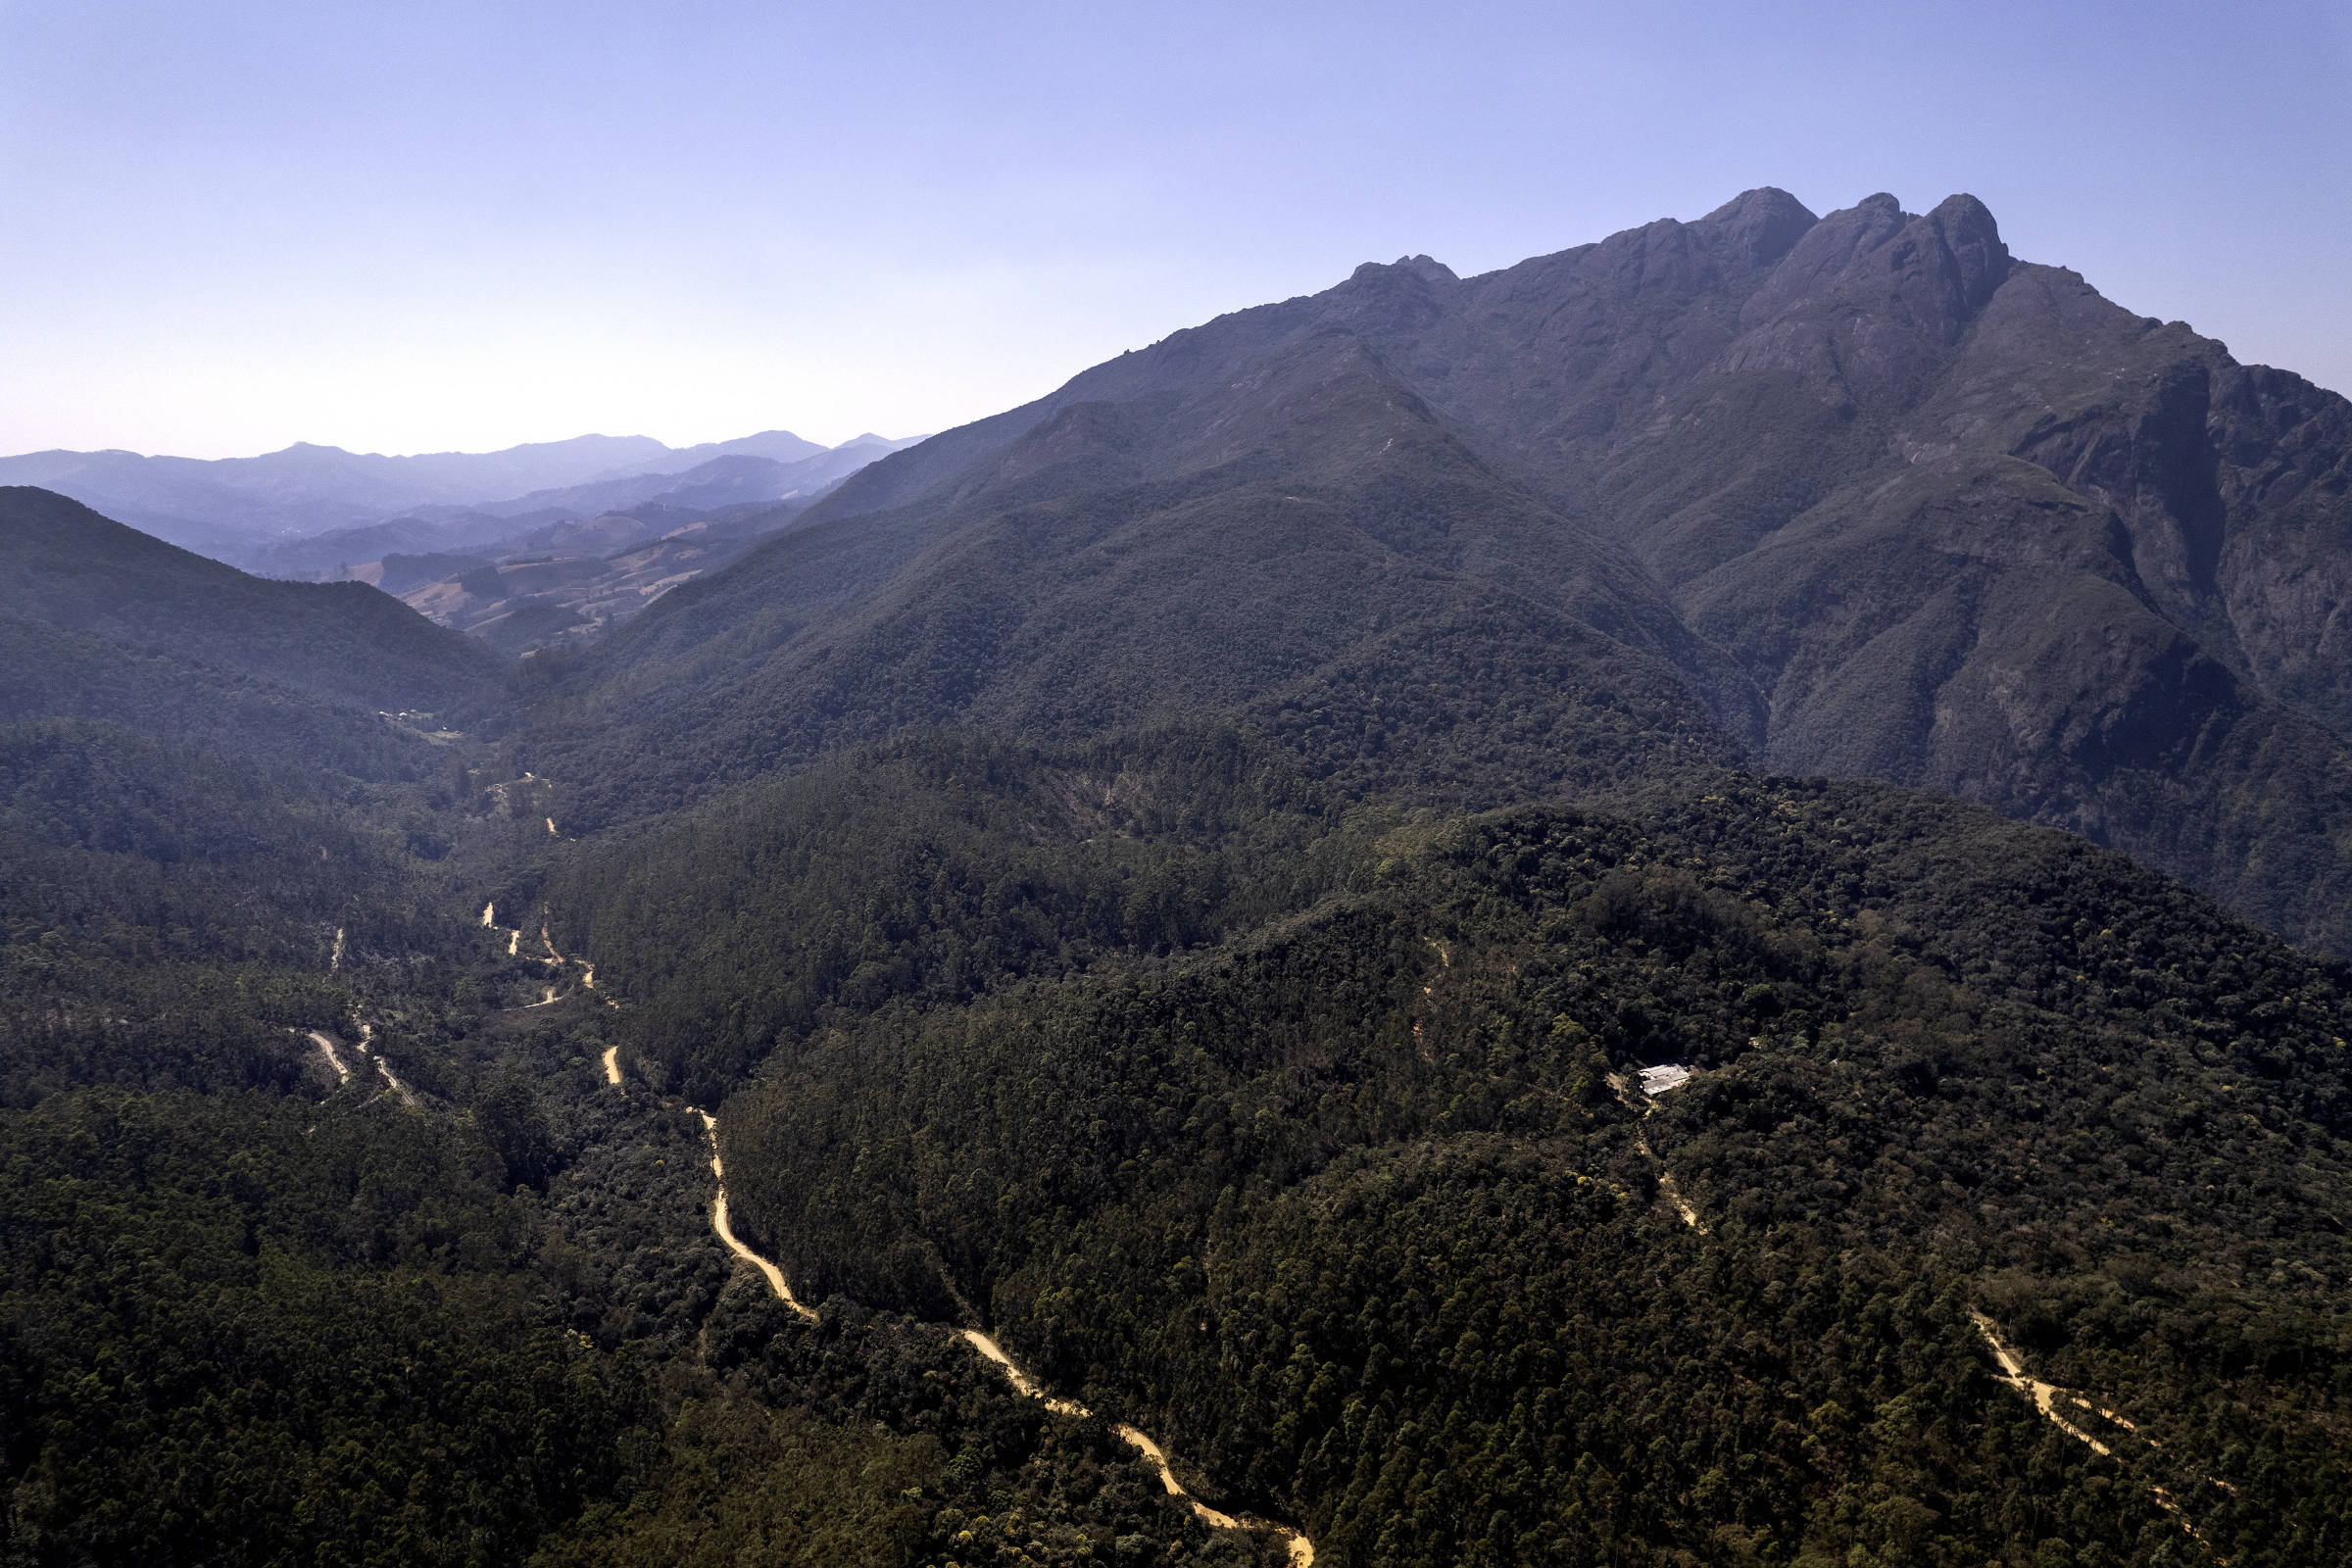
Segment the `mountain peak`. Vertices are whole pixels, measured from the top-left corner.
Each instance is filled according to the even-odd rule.
[[[1403,257],[1394,264],[1364,263],[1346,281],[1322,297],[1329,302],[1329,320],[1352,330],[1398,331],[1425,327],[1441,311],[1438,291],[1459,283],[1455,273],[1425,255]]]
[[[1754,266],[1768,267],[1778,263],[1820,219],[1788,191],[1769,186],[1748,190],[1700,219],[1699,224],[1720,231],[1736,251]]]
[[[1962,193],[1949,196],[1921,221],[1936,234],[1948,258],[1945,270],[1950,274],[1960,315],[1972,315],[1984,305],[2009,273],[2012,259],[1990,211],[1974,195]]]
[[[1425,283],[1451,283],[1459,281],[1458,275],[1449,268],[1425,254],[1401,256],[1392,264],[1369,262],[1359,265],[1347,280],[1351,283],[1409,277]]]

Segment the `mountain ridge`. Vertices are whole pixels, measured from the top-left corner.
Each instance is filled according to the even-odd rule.
[[[1733,745],[1774,768],[1925,784],[2112,843],[2331,952],[2352,952],[2352,862],[2338,847],[2352,811],[2352,668],[2326,654],[2351,638],[2352,554],[2341,541],[2352,464],[2352,405],[2281,370],[2238,366],[2219,343],[2112,306],[2074,273],[2012,258],[1989,210],[1965,194],[1914,215],[1886,193],[1818,219],[1788,193],[1763,187],[1688,223],[1670,219],[1465,279],[1426,258],[1366,265],[1326,292],[1231,313],[1083,371],[1047,397],[892,454],[855,475],[734,569],[657,609],[595,661],[675,747],[730,701],[749,715],[780,702],[796,661],[833,659],[849,606],[938,595],[932,626],[964,592],[926,553],[964,530],[1092,507],[1145,531],[1099,547],[1176,563],[1145,514],[1189,488],[1270,521],[1288,505],[1337,505],[1343,529],[1430,570],[1549,603],[1636,654],[1669,664]],[[1008,611],[961,620],[959,673],[900,680],[900,706],[1023,724],[1043,715],[982,691],[1022,617]],[[725,640],[730,621],[791,629],[752,675],[664,710],[651,665]],[[1085,654],[1028,653],[1100,694],[1084,666],[1125,662],[1128,690],[1186,705],[1219,651],[1181,661],[1141,647],[1141,625]],[[1369,622],[1282,657],[1283,669],[1340,657]],[[999,587],[1008,606],[1049,588],[1042,561]],[[744,777],[762,744],[740,726]],[[1521,786],[1496,782],[1478,804],[1502,804]],[[1327,619],[1335,595],[1299,582]]]
[[[533,559],[386,558],[379,580],[448,597],[497,650],[632,599],[652,606],[619,631],[505,660],[364,585],[260,581],[41,490],[0,488],[0,1546],[26,1561],[403,1560],[603,1568],[771,1558],[896,1568],[2125,1568],[2337,1562],[2352,1531],[2352,969],[2280,939],[2144,861],[2190,854],[2328,908],[2336,677],[2324,644],[2344,534],[2333,407],[2006,253],[1982,203],[1871,200],[1823,219],[1772,191],[1471,279],[1413,255],[1099,366],[1041,402],[883,459],[814,505],[533,519]],[[2116,826],[2144,863],[2020,814]],[[1135,1463],[1127,1429],[1166,1441],[1174,1472]]]
[[[481,453],[375,454],[305,442],[255,457],[207,460],[146,455],[116,449],[91,454],[58,450],[0,458],[0,483],[23,482],[57,491],[200,553],[245,564],[273,542],[378,524],[415,510],[503,503],[530,493],[689,468],[715,459],[733,457],[805,464],[832,450],[779,429],[727,441],[674,449],[650,437],[588,435]]]
[[[69,498],[30,487],[0,487],[0,614],[133,649],[226,669],[318,695],[395,710],[470,707],[492,698],[503,676],[498,661],[461,637],[432,625],[390,597],[363,584],[298,584],[262,580],[102,516]]]

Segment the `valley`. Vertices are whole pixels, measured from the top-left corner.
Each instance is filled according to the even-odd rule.
[[[2335,622],[2352,471],[2352,405],[2013,256],[1973,197],[1911,214],[1884,195],[1824,216],[1769,190],[1472,278],[1419,256],[1170,335],[1021,408],[917,442],[626,451],[603,440],[447,462],[303,451],[221,471],[59,454],[38,473],[194,504],[266,471],[280,499],[351,485],[351,581],[252,576],[46,487],[0,494],[0,1553],[12,1562],[873,1563],[888,1568],[1175,1568],[2312,1565],[2352,1553],[2352,981],[2339,819],[2352,804]]]

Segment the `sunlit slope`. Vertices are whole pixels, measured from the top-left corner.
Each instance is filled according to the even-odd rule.
[[[1372,790],[1489,806],[1705,758],[1930,786],[2087,835],[2196,883],[2301,942],[2346,948],[2352,873],[2339,847],[2352,802],[2352,698],[2340,608],[2352,586],[2352,405],[2286,372],[2238,365],[2219,343],[2111,305],[2076,274],[2013,258],[1984,205],[1959,195],[1919,216],[1884,195],[1819,219],[1782,192],[1756,190],[1694,222],[1663,221],[1469,280],[1423,257],[1367,268],[1325,293],[1233,314],[1088,370],[1050,397],[883,459],[733,571],[692,586],[557,682],[539,731],[587,822],[636,816],[904,726],[953,720],[1067,737],[1168,716],[1240,718],[1288,734],[1313,765]]]
[[[1293,734],[1325,770],[1360,769],[1368,786],[1458,800],[1733,757],[1706,705],[1726,670],[1683,630],[1642,567],[1468,453],[1354,333],[1308,323],[1248,346],[1210,377],[1179,355],[1131,402],[1074,402],[905,506],[864,514],[838,498],[727,572],[679,590],[573,670],[541,713],[536,744],[587,823],[683,804],[714,787],[913,726],[954,722],[1070,739],[1143,723],[1235,718]],[[869,469],[927,461],[921,446]]]

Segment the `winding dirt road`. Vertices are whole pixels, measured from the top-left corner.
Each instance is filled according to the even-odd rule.
[[[755,1251],[737,1238],[729,1222],[727,1194],[723,1184],[723,1167],[715,1134],[715,1118],[709,1112],[691,1106],[701,1118],[710,1147],[710,1162],[716,1187],[711,1212],[712,1229],[724,1245],[738,1257],[754,1265],[764,1277],[777,1297],[805,1320],[816,1321],[816,1312],[794,1297],[780,1268]]]
[[[406,1108],[413,1110],[421,1109],[419,1098],[394,1072],[387,1062],[371,1049],[373,1030],[370,1024],[362,1021],[358,1026],[359,1032],[357,1047],[363,1057],[370,1061],[389,1086],[390,1091],[397,1095]]]
[[[395,1094],[407,1109],[422,1109],[420,1100],[394,1072],[387,1062],[372,1051],[373,1028],[370,1024],[360,1022],[355,1046],[361,1057],[371,1064],[387,1085],[387,1092]],[[353,1075],[353,1068],[341,1055],[336,1038],[320,1029],[304,1032],[337,1075],[338,1087],[348,1085]]]
[[[1195,1498],[1175,1476],[1165,1451],[1138,1428],[1122,1423],[1113,1428],[1114,1434],[1153,1465],[1167,1494],[1188,1503],[1196,1517],[1216,1529],[1272,1533],[1283,1541],[1293,1568],[1311,1568],[1315,1556],[1312,1543],[1300,1532],[1271,1521],[1223,1513]],[[712,1230],[730,1252],[759,1271],[777,1298],[802,1318],[815,1322],[818,1313],[794,1296],[780,1267],[744,1244],[731,1228],[722,1160],[717,1143],[715,1116],[700,1107],[689,1107],[702,1119],[710,1148],[710,1163],[716,1189],[710,1210]],[[1002,1368],[1017,1393],[1042,1400],[1053,1413],[1081,1419],[1092,1413],[1084,1403],[1054,1395],[1009,1357],[996,1340],[975,1328],[955,1331],[986,1359]],[[617,1045],[606,1051],[603,1061],[609,1085],[620,1085]]]
[[[543,922],[540,934],[547,956],[533,961],[561,970],[576,962],[581,966],[581,990],[593,992],[595,988],[595,968],[592,963],[566,958],[553,942],[549,926]],[[506,932],[509,939],[507,956],[520,957],[521,927],[500,927],[495,920],[496,907],[494,902],[485,905],[481,914],[481,926]],[[524,1010],[552,1005],[565,998],[558,987],[543,987],[541,1000],[522,1005]],[[620,1004],[611,997],[601,999],[608,1007],[616,1007]],[[619,1080],[615,1077],[608,1081],[617,1084]]]
[[[338,1077],[338,1084],[348,1084],[351,1076],[351,1068],[341,1059],[332,1038],[320,1031],[313,1030],[308,1032],[308,1038],[316,1045]]]
[[[2003,1342],[1993,1321],[1984,1312],[1971,1309],[1970,1318],[1990,1348],[2001,1370],[2000,1381],[2028,1396],[2047,1420],[2102,1456],[2113,1457],[2113,1447],[2068,1418],[2056,1407],[2061,1398],[2087,1414],[2095,1414],[2162,1452],[2162,1445],[2138,1433],[2137,1425],[2110,1409],[2095,1404],[2082,1396],[2027,1375],[2022,1357]],[[2152,1497],[2187,1534],[2201,1542],[2206,1539],[2166,1488],[2153,1487]],[[2198,1479],[2233,1495],[2236,1489],[2229,1483],[2198,1473]]]
[[[1293,1568],[1312,1568],[1314,1548],[1310,1540],[1295,1529],[1268,1520],[1225,1514],[1195,1498],[1176,1477],[1165,1451],[1142,1430],[1121,1422],[1113,1428],[1114,1434],[1155,1467],[1167,1494],[1185,1501],[1199,1519],[1216,1529],[1270,1533],[1283,1541]],[[805,1320],[816,1321],[818,1313],[795,1297],[781,1268],[747,1246],[733,1231],[714,1116],[709,1111],[689,1106],[704,1123],[715,1189],[710,1210],[712,1231],[733,1255],[754,1267],[764,1279],[777,1298]],[[1002,1368],[1017,1393],[1042,1400],[1055,1414],[1083,1418],[1092,1412],[1081,1402],[1054,1395],[1010,1358],[994,1338],[974,1328],[955,1331],[984,1358]],[[593,990],[594,965],[563,957],[544,924],[540,933],[553,964],[582,963],[584,990]],[[622,1087],[616,1044],[604,1052],[601,1061],[609,1086]],[[483,925],[494,925],[494,906],[484,906]]]
[[[1299,1532],[1274,1522],[1247,1516],[1237,1517],[1215,1510],[1192,1495],[1175,1476],[1165,1453],[1152,1438],[1130,1424],[1120,1423],[1112,1427],[1115,1436],[1142,1454],[1155,1468],[1167,1494],[1188,1503],[1195,1516],[1214,1528],[1250,1532],[1268,1532],[1282,1538],[1294,1568],[1310,1568],[1315,1555],[1311,1542]],[[1093,1413],[1083,1403],[1052,1395],[1007,1355],[992,1337],[968,1327],[957,1332],[986,1358],[1002,1367],[1017,1392],[1041,1400],[1056,1414],[1083,1418]]]

